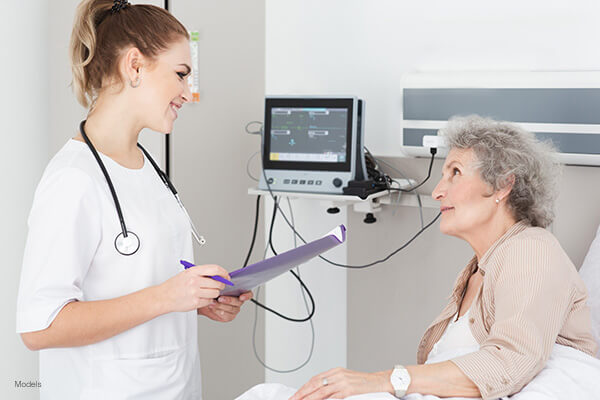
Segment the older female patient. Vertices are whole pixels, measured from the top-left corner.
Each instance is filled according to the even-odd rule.
[[[409,393],[429,394],[441,397],[479,397],[493,399],[517,393],[544,368],[556,343],[590,355],[595,354],[597,346],[592,337],[586,290],[574,266],[554,236],[545,229],[552,221],[559,167],[552,159],[552,148],[536,140],[534,135],[510,124],[474,116],[450,121],[445,132],[450,149],[442,170],[442,177],[431,196],[440,203],[442,232],[468,241],[474,252],[474,256],[457,278],[449,303],[425,332],[417,351],[418,365],[402,366],[376,373],[363,373],[337,368],[315,376],[294,395],[290,400],[340,398],[362,393],[385,392],[401,397]]]

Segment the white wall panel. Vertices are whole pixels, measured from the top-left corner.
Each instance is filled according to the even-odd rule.
[[[376,154],[393,156],[401,154],[399,136],[401,124],[400,110],[401,104],[400,90],[402,73],[412,71],[455,70],[600,70],[600,52],[594,51],[600,38],[600,26],[597,22],[600,3],[593,0],[546,0],[487,2],[472,0],[445,1],[441,0],[412,1],[404,0],[267,0],[266,35],[266,94],[353,94],[366,99],[366,145]]]
[[[0,314],[2,318],[2,329],[0,333],[0,349],[2,356],[0,375],[5,383],[0,386],[0,399],[38,399],[39,395],[37,388],[15,388],[15,381],[39,381],[37,353],[29,351],[16,333],[16,303],[23,253],[27,231],[27,219],[33,198],[33,194],[47,161],[49,137],[48,88],[49,75],[46,68],[50,55],[46,46],[48,2],[41,0],[33,0],[25,2],[5,2],[2,6],[2,22],[0,26],[0,46],[3,55],[0,70],[2,93],[0,97],[0,114],[3,125],[2,139],[3,143],[0,147],[0,169],[5,172],[0,199],[0,220],[2,224],[0,231],[0,249],[2,272],[0,283]]]

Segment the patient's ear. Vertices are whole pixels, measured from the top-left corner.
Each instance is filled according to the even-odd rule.
[[[499,199],[503,199],[507,198],[510,194],[514,186],[515,180],[515,174],[511,174],[502,182],[501,187],[496,193],[496,198]]]

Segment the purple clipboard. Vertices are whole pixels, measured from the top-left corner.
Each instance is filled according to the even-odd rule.
[[[325,236],[321,238],[275,256],[237,270],[230,273],[231,280],[235,285],[232,287],[226,287],[221,293],[221,295],[232,296],[238,296],[247,291],[251,290],[284,273],[335,247],[340,244],[345,242],[346,238],[346,229],[344,225],[340,225]]]

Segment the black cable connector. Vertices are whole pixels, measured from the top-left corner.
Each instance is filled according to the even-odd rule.
[[[433,147],[430,150],[431,157],[428,169],[428,173],[426,178],[420,183],[417,185],[409,189],[395,188],[391,188],[388,190],[404,192],[406,193],[411,192],[422,186],[424,183],[428,181],[431,175],[432,168],[435,156],[437,152],[437,148]]]

